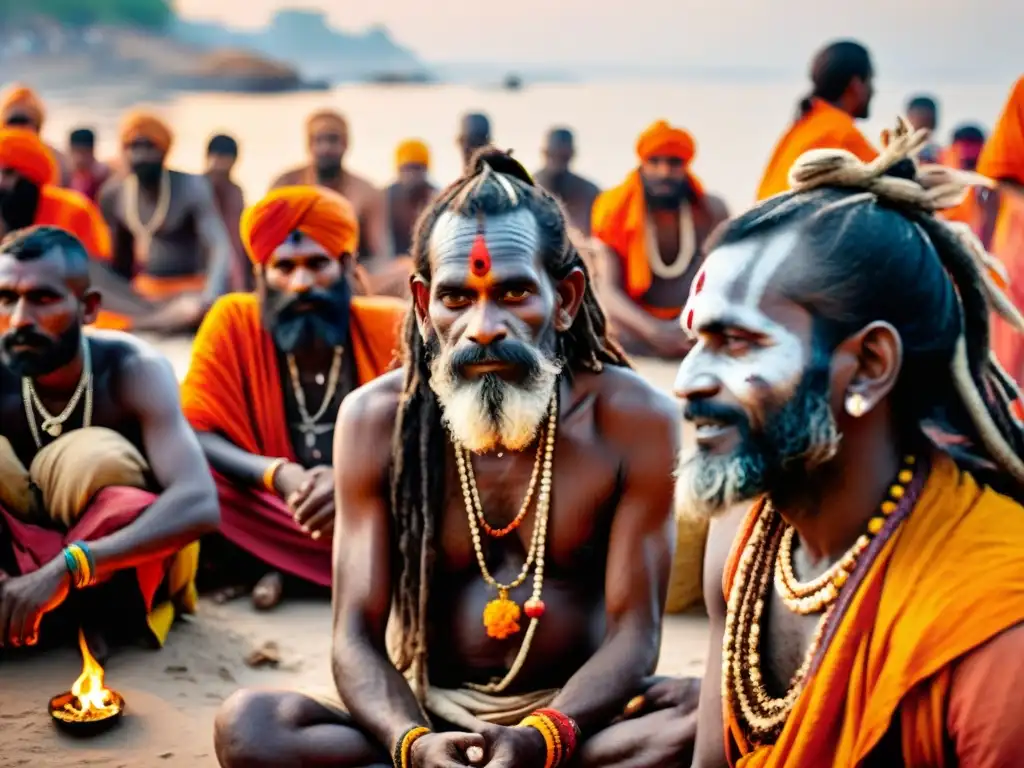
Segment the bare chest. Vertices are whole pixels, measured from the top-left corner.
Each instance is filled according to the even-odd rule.
[[[442,568],[451,574],[479,572],[478,556],[483,558],[492,574],[498,579],[517,574],[528,558],[537,522],[537,509],[541,480],[537,480],[533,493],[529,494],[535,459],[533,454],[475,457],[471,463],[479,501],[479,506],[463,492],[453,452],[449,452],[445,462],[446,484],[445,505],[439,527]],[[551,474],[551,497],[546,531],[545,566],[549,572],[568,571],[591,567],[605,559],[608,535],[618,495],[618,459],[596,441],[589,445],[564,435],[556,443]],[[474,517],[478,532],[479,556],[473,539],[470,516]]]

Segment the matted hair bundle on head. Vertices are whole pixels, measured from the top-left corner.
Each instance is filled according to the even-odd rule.
[[[1012,410],[1021,393],[1011,377],[1003,370],[990,350],[989,314],[994,311],[1017,331],[1024,333],[1024,319],[1004,291],[1005,273],[967,226],[936,218],[935,212],[959,204],[973,185],[991,185],[991,181],[972,173],[934,165],[917,166],[913,158],[928,141],[928,130],[913,131],[901,117],[894,130],[883,133],[883,152],[874,160],[866,163],[843,149],[816,149],[803,154],[790,170],[791,191],[769,198],[725,227],[719,239],[725,243],[796,221],[811,241],[816,260],[804,270],[808,275],[795,277],[797,295],[810,297],[832,337],[856,331],[855,322],[888,320],[900,332],[904,347],[904,368],[897,386],[897,418],[911,413],[922,421],[941,424],[969,441],[972,453],[968,458],[979,466],[994,465],[1011,477],[1018,497],[1024,492],[1024,429]]]
[[[428,585],[433,564],[436,517],[444,507],[444,472],[437,469],[438,457],[447,455],[447,444],[440,406],[430,384],[430,363],[427,345],[420,333],[414,312],[411,308],[404,324],[401,356],[406,376],[392,440],[391,492],[390,504],[398,553],[393,605],[400,632],[400,644],[392,650],[396,666],[403,671],[413,667],[416,694],[423,700],[427,686],[426,616],[429,597]],[[604,365],[629,366],[628,360],[617,344],[608,337],[606,319],[592,287],[586,265],[569,238],[566,215],[556,199],[534,183],[528,172],[509,153],[485,146],[475,153],[464,175],[444,190],[420,217],[413,236],[412,255],[416,274],[428,283],[431,277],[430,236],[439,218],[449,211],[465,217],[494,216],[525,209],[534,214],[540,237],[540,257],[549,276],[558,282],[575,269],[581,269],[587,277],[582,305],[570,329],[558,335],[557,350],[566,371],[600,371]]]

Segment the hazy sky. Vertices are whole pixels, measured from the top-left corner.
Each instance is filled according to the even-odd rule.
[[[532,64],[598,62],[662,65],[674,64],[763,65],[797,71],[804,69],[811,49],[835,36],[853,36],[870,45],[882,69],[901,71],[968,71],[1001,79],[1024,69],[1024,1],[1012,0],[760,0],[520,0],[492,4],[483,0],[264,0],[176,0],[180,13],[195,18],[213,18],[242,27],[264,24],[276,8],[319,7],[342,29],[360,29],[379,22],[388,26],[397,39],[430,61],[500,61]]]

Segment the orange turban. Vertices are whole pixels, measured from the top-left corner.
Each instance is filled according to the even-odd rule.
[[[1021,77],[1015,85],[995,127],[985,144],[977,165],[977,172],[994,179],[1008,179],[1024,185],[1024,77]]]
[[[0,128],[0,167],[11,169],[38,187],[49,183],[57,176],[57,165],[50,151],[35,132],[25,128]]]
[[[684,130],[670,126],[666,121],[660,120],[648,127],[640,136],[637,142],[636,151],[642,162],[652,157],[659,156],[675,157],[681,159],[684,164],[689,164],[696,152],[696,145],[692,136]]]
[[[396,150],[396,166],[400,168],[406,165],[417,165],[429,167],[430,163],[430,154],[427,145],[420,140],[410,139],[401,143]]]
[[[37,130],[42,127],[45,116],[45,112],[42,102],[32,89],[24,85],[16,84],[9,87],[0,98],[0,113],[5,123],[8,117],[14,113],[25,114],[35,123]]]
[[[121,123],[120,136],[122,147],[126,147],[137,140],[147,140],[164,153],[168,153],[173,141],[173,135],[170,128],[163,120],[151,113],[143,111],[133,111],[126,115]]]
[[[337,133],[343,136],[347,136],[348,132],[348,124],[344,117],[338,113],[332,110],[321,110],[311,115],[307,120],[306,126],[307,130],[307,134],[310,138],[319,133],[326,131]]]
[[[344,197],[330,190],[315,186],[289,186],[273,190],[264,198],[244,211],[240,224],[240,235],[252,262],[257,265],[265,265],[277,247],[281,245],[291,232],[298,231],[320,244],[331,256],[339,257],[343,254],[356,252],[359,241],[358,219],[352,206]]]

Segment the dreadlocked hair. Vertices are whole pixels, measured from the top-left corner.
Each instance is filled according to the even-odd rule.
[[[392,443],[391,507],[399,554],[396,577],[395,615],[401,635],[392,651],[395,665],[404,672],[412,668],[414,687],[422,702],[427,686],[426,616],[428,605],[428,584],[434,559],[435,516],[443,506],[444,474],[437,467],[438,458],[446,454],[446,440],[439,403],[429,385],[430,372],[427,346],[419,331],[413,310],[405,317],[400,354],[405,376]],[[521,164],[494,147],[484,147],[476,152],[464,175],[444,190],[418,220],[413,236],[412,255],[416,275],[429,283],[431,277],[430,236],[439,217],[448,211],[467,217],[499,215],[522,209],[530,210],[537,223],[541,244],[541,259],[551,279],[558,282],[575,269],[582,270],[587,280],[582,305],[570,329],[558,334],[556,352],[569,376],[574,371],[600,372],[605,365],[630,366],[626,355],[608,335],[605,315],[591,286],[586,264],[569,238],[565,214],[558,200],[536,185]]]
[[[966,440],[966,447],[942,447],[1001,490],[1017,498],[1024,496],[1024,429],[1011,410],[1021,393],[990,351],[989,313],[995,312],[1019,332],[1024,332],[1024,319],[1001,289],[1006,277],[967,226],[943,221],[934,212],[960,203],[972,185],[989,183],[981,176],[938,166],[917,166],[913,158],[927,140],[927,130],[914,131],[900,118],[894,131],[883,133],[883,153],[867,164],[844,150],[813,150],[802,155],[790,171],[791,191],[769,198],[719,231],[718,246],[765,233],[783,225],[797,226],[814,263],[784,264],[780,277],[789,297],[805,306],[815,318],[815,336],[831,348],[872,321],[887,321],[899,332],[904,361],[892,396],[899,427],[932,428]]]

